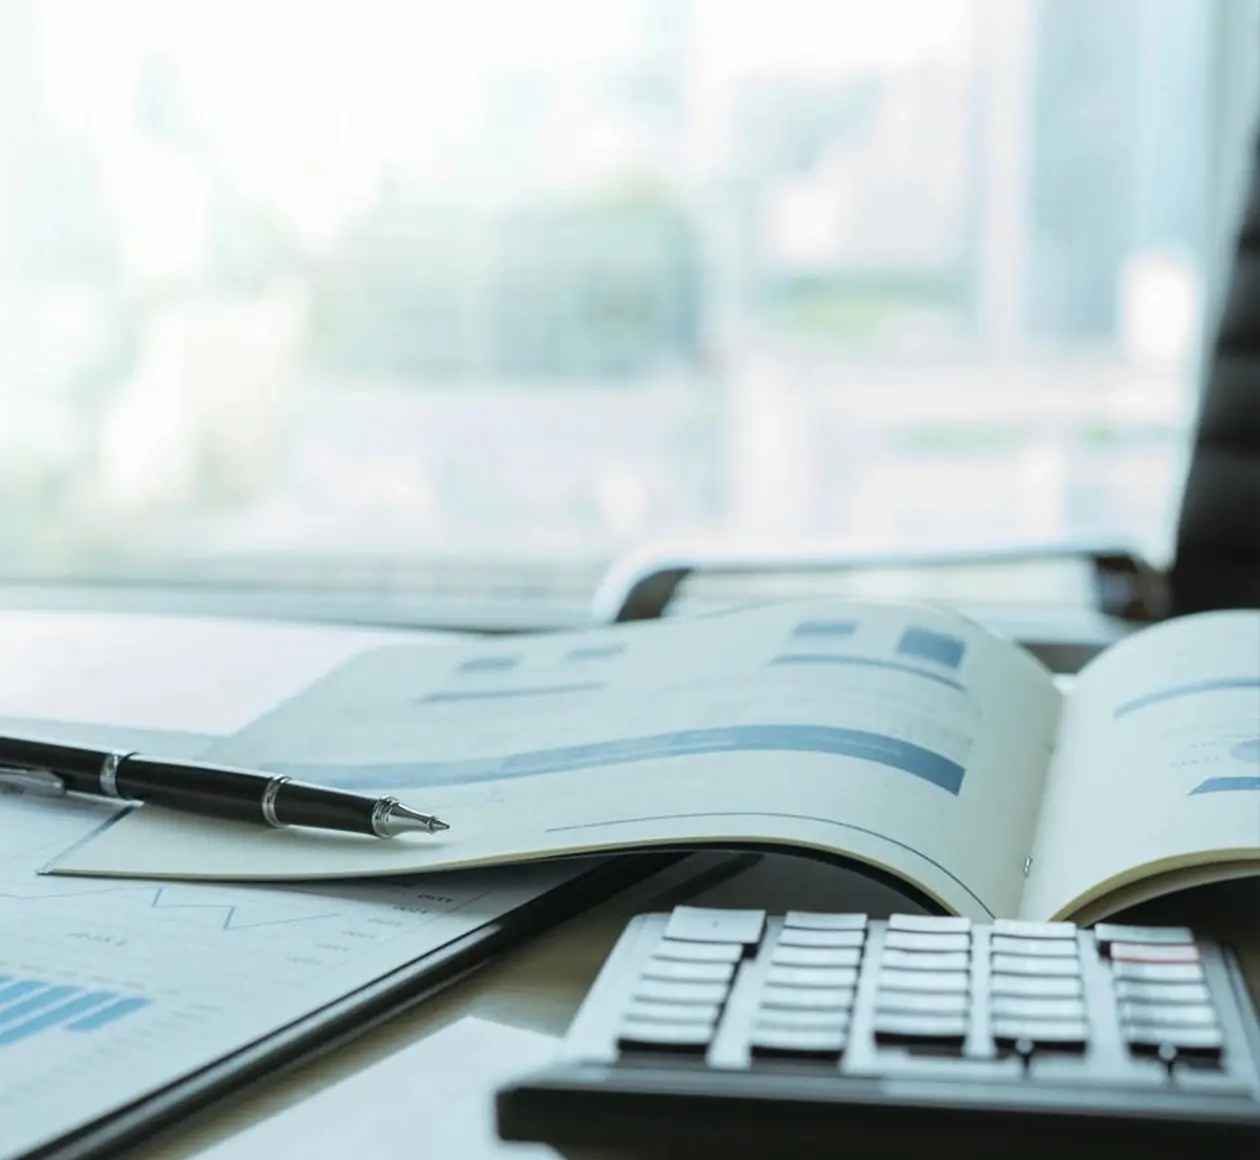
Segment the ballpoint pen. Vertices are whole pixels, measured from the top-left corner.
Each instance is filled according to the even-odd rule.
[[[410,808],[392,797],[373,797],[298,782],[286,776],[180,760],[167,760],[125,751],[106,751],[35,740],[0,737],[0,786],[42,795],[83,794],[124,803],[140,802],[193,814],[244,821],[278,828],[300,826],[386,838],[413,832],[436,833],[450,828],[439,818]]]

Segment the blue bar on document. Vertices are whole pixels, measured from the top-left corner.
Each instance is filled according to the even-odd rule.
[[[29,994],[42,988],[44,984],[36,980],[23,979],[0,986],[0,1006]]]
[[[11,1045],[35,1034],[55,1027],[69,1019],[79,1016],[113,997],[111,992],[93,992],[81,995],[77,998],[44,1011],[26,1021],[0,1029],[0,1047]]]
[[[63,1000],[79,993],[79,988],[59,985],[47,987],[36,992],[27,998],[14,1003],[0,1010],[0,1029],[21,1021],[31,1014],[58,1003]]]
[[[94,1031],[148,1005],[150,1001],[144,998],[126,998],[115,1002],[67,1025],[67,1030],[79,1032]]]

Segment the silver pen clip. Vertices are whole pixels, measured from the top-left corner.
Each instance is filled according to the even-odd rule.
[[[0,793],[5,791],[34,794],[44,796],[60,796],[67,793],[66,783],[59,777],[47,769],[29,769],[10,767],[0,767]]]

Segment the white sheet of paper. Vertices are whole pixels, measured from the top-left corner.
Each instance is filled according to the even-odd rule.
[[[411,1160],[425,1156],[478,1160],[511,1158],[556,1157],[552,1149],[534,1145],[509,1144],[499,1141],[494,1130],[493,1092],[502,1083],[550,1062],[559,1041],[543,1034],[469,1016],[349,1078],[196,1155],[197,1160],[273,1160],[278,1156],[301,1155],[304,1160],[344,1160],[351,1156],[369,1156],[376,1160]]]
[[[463,935],[583,870],[582,862],[456,874],[422,882],[321,884],[287,888],[130,880],[126,882],[40,877],[36,867],[108,818],[112,808],[88,799],[56,801],[0,795],[0,1160],[19,1156],[232,1052]]]

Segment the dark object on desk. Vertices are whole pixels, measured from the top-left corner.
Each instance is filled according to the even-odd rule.
[[[410,832],[436,833],[450,828],[434,815],[421,813],[390,797],[371,797],[297,782],[287,776],[218,767],[190,761],[172,761],[126,752],[110,752],[42,741],[0,737],[0,788],[7,785],[37,794],[79,793],[125,802],[141,802],[198,815],[224,818],[280,828],[298,826],[387,838]]]
[[[1232,268],[1227,281],[1193,437],[1193,449],[1182,495],[1174,560],[1170,572],[1173,615],[1182,615],[1215,608],[1260,607],[1260,165],[1253,147],[1250,180],[1242,210]]]
[[[961,918],[901,916],[878,922],[859,914],[700,910],[684,908],[631,921],[571,1026],[556,1066],[504,1088],[497,1098],[498,1130],[504,1140],[545,1142],[568,1155],[744,1155],[835,1156],[845,1154],[918,1157],[929,1147],[970,1148],[986,1154],[1040,1140],[1084,1157],[1209,1141],[1217,1158],[1260,1156],[1260,1027],[1232,953],[1182,928],[996,921],[984,926]]]

